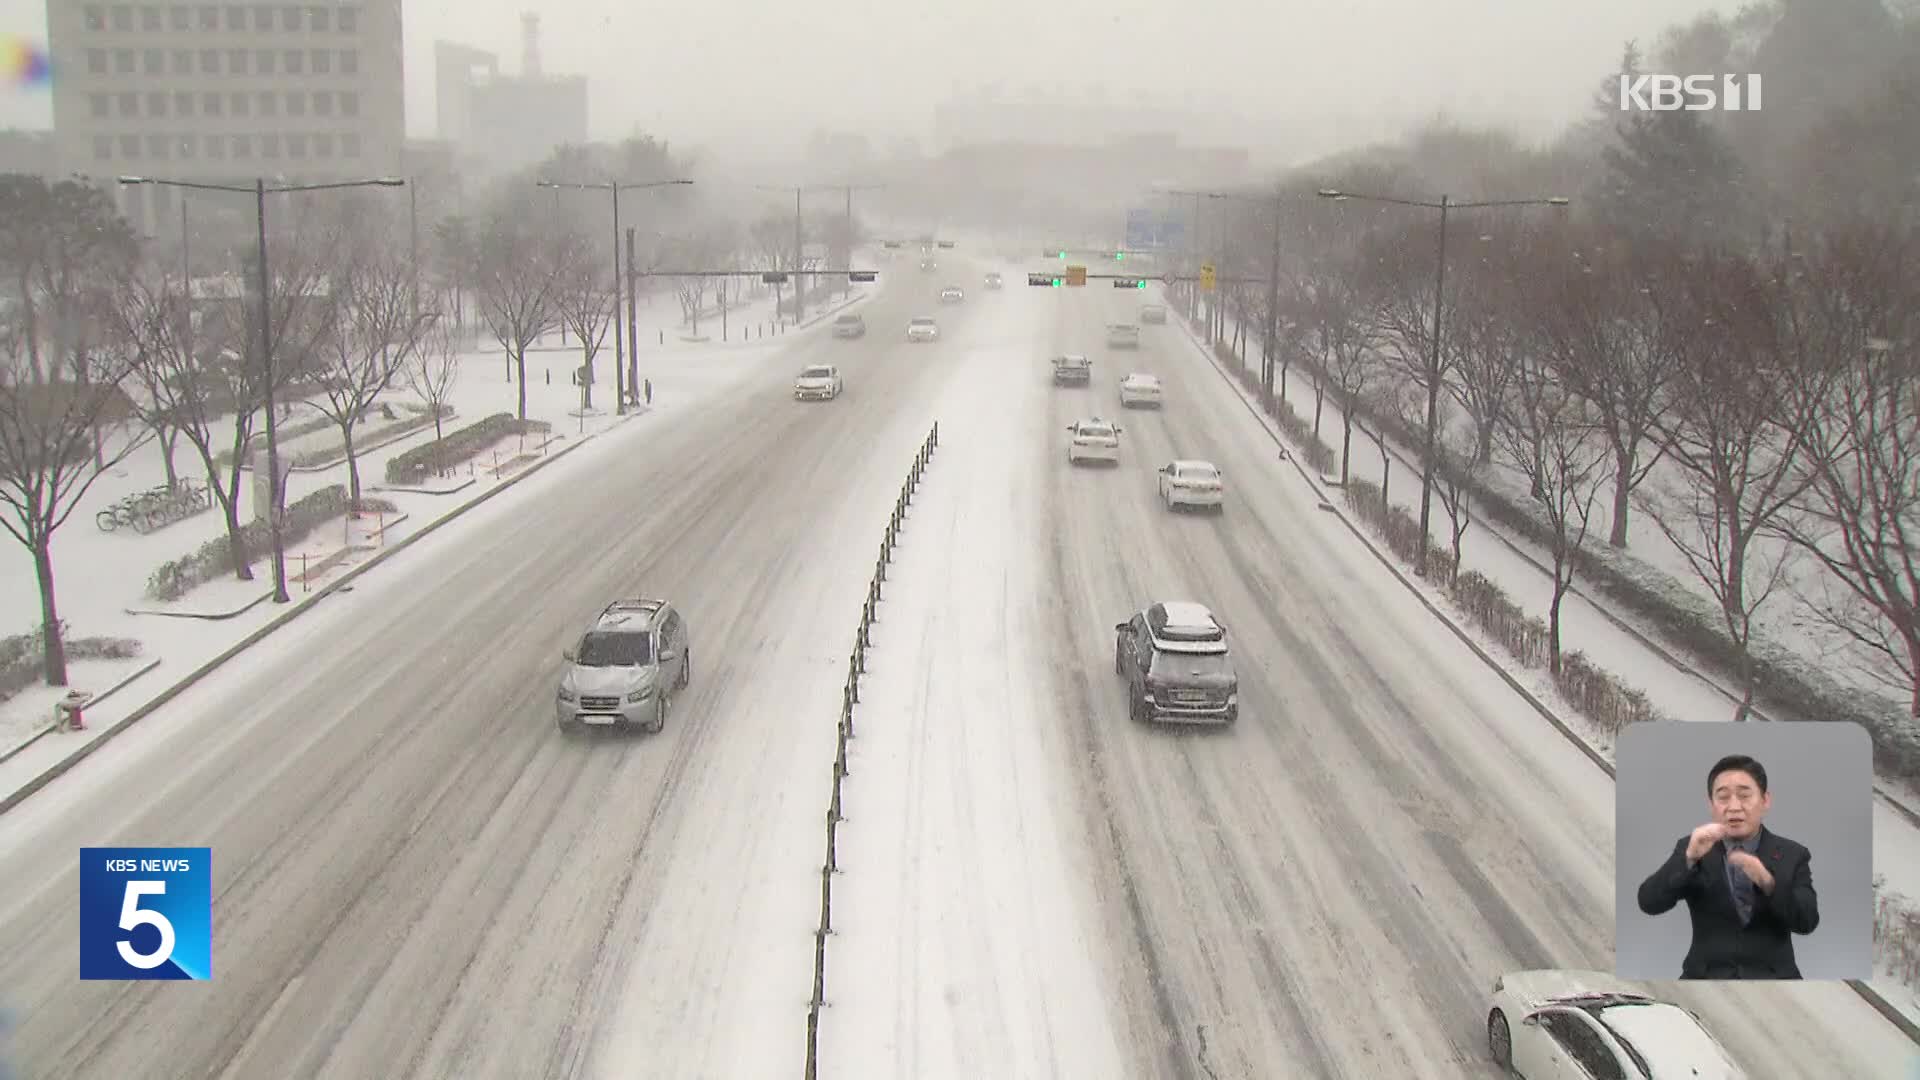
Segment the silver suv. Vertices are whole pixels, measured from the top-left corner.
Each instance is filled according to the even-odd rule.
[[[686,622],[668,601],[652,599],[618,600],[604,609],[574,647],[562,652],[569,665],[561,680],[556,699],[556,722],[563,732],[573,733],[586,725],[643,728],[653,734],[663,730],[674,694],[690,682],[691,662]]]
[[[1235,724],[1238,715],[1237,682],[1224,627],[1205,606],[1194,602],[1170,601],[1153,604],[1116,626],[1115,670],[1127,679],[1130,717],[1137,722],[1161,721]]]

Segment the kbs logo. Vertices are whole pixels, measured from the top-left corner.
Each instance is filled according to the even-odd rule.
[[[1760,111],[1762,100],[1762,79],[1759,74],[1737,75],[1644,75],[1635,77],[1619,75],[1619,108],[1624,111]]]
[[[211,978],[210,848],[81,848],[80,853],[80,977],[84,980],[206,980]]]

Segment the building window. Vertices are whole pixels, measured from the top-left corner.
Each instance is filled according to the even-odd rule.
[[[329,16],[330,12],[328,8],[315,6],[308,9],[309,28],[316,32],[326,32],[331,29]]]
[[[97,135],[92,138],[93,150],[93,155],[96,160],[109,160],[112,156],[112,136]]]
[[[290,75],[303,74],[303,65],[304,53],[299,50],[286,50],[283,56],[283,63],[284,71]]]
[[[177,140],[175,152],[178,157],[184,159],[192,159],[197,156],[198,144],[198,139],[192,136],[182,136]]]
[[[287,105],[286,112],[288,116],[300,117],[306,115],[306,95],[302,92],[295,91],[287,93]]]
[[[269,7],[262,5],[257,5],[253,8],[254,18],[254,27],[256,31],[271,31],[274,27],[273,10]]]
[[[298,31],[302,28],[301,23],[302,10],[299,6],[288,5],[283,8],[283,24],[287,31]]]
[[[145,49],[143,53],[143,66],[145,74],[152,76],[160,76],[165,74],[165,52],[160,49]]]
[[[195,99],[193,94],[189,92],[174,92],[174,109],[175,115],[186,117],[193,116],[195,111]]]
[[[106,24],[105,9],[99,5],[88,5],[83,10],[84,27],[90,31],[104,31]]]
[[[96,75],[106,75],[108,68],[107,52],[102,49],[87,49],[86,54],[87,69],[89,74]]]
[[[143,32],[154,33],[161,32],[164,27],[164,22],[162,12],[158,6],[146,5],[141,8],[142,24]]]
[[[158,159],[165,159],[169,157],[171,138],[161,135],[148,135],[146,142],[146,149],[148,156]]]
[[[259,115],[266,117],[277,116],[278,95],[273,92],[269,91],[260,93],[259,98]]]
[[[226,9],[226,28],[230,31],[244,31],[246,27],[246,8],[236,5],[229,5]]]
[[[241,159],[250,158],[252,153],[252,141],[249,135],[233,135],[232,140],[232,157]]]
[[[177,75],[188,75],[193,73],[193,55],[192,50],[174,50],[172,54],[173,62],[173,72]]]
[[[199,7],[199,22],[201,31],[218,31],[220,27],[220,11],[217,5],[205,4]]]
[[[261,148],[261,156],[267,158],[278,158],[280,154],[281,142],[279,135],[268,134],[260,136]]]
[[[167,95],[163,93],[149,93],[146,100],[147,115],[151,117],[163,117],[167,115]]]
[[[361,151],[361,145],[359,133],[346,133],[341,136],[340,147],[342,155],[351,158],[359,158]]]
[[[358,73],[358,51],[354,49],[341,50],[340,59],[340,70],[343,75],[354,75]]]
[[[338,30],[343,33],[357,33],[357,20],[358,8],[349,6],[338,8]]]
[[[130,75],[136,73],[136,55],[132,49],[116,49],[113,56],[115,73],[121,75]]]
[[[335,147],[333,135],[321,133],[313,136],[313,149],[316,157],[329,158],[333,156]]]
[[[354,117],[359,115],[359,98],[357,92],[342,92],[340,96],[340,110],[343,116]]]
[[[94,93],[88,95],[90,115],[94,119],[106,118],[109,114],[110,99],[106,94]]]
[[[237,92],[230,95],[229,103],[232,115],[243,117],[250,115],[250,108],[251,100],[249,94]]]
[[[326,91],[316,91],[313,95],[313,111],[315,115],[324,117],[333,115],[334,96],[332,92]]]
[[[228,49],[227,53],[228,69],[230,74],[237,75],[243,75],[247,72],[248,51],[244,49]]]
[[[117,103],[119,114],[124,117],[135,117],[139,116],[138,105],[138,95],[132,92],[122,92],[117,95]]]
[[[213,159],[224,159],[227,144],[226,137],[217,135],[205,136],[205,149],[207,157]]]
[[[286,138],[288,157],[303,159],[307,156],[307,139],[305,134],[288,134]]]
[[[332,52],[328,50],[317,49],[311,51],[310,60],[312,74],[326,75],[331,73]]]
[[[271,75],[276,74],[275,53],[268,50],[258,50],[255,55],[255,73],[261,75]]]
[[[199,52],[202,74],[218,74],[220,70],[220,51],[215,49],[204,49]]]
[[[170,10],[170,23],[173,31],[184,32],[190,31],[191,27],[190,11],[187,7],[175,5]]]
[[[121,135],[119,139],[120,157],[125,158],[138,158],[140,154],[140,138],[136,135]]]
[[[223,109],[223,100],[222,95],[216,92],[209,92],[202,95],[201,108],[204,115],[216,117],[222,115]]]
[[[132,9],[130,5],[117,5],[112,8],[112,25],[115,32],[122,33],[133,33],[134,26]]]

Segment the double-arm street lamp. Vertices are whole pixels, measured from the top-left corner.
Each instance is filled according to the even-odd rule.
[[[1419,536],[1424,549],[1430,526],[1433,473],[1435,469],[1440,386],[1443,367],[1441,360],[1441,333],[1442,301],[1445,278],[1448,215],[1450,211],[1487,208],[1541,206],[1567,207],[1570,199],[1562,197],[1456,202],[1444,194],[1438,201],[1411,200],[1355,193],[1323,188],[1318,193],[1319,197],[1339,201],[1353,200],[1435,210],[1439,212],[1438,248],[1430,355],[1426,373],[1427,393],[1422,470],[1422,490],[1419,519]],[[1425,577],[1426,559],[1416,560],[1416,574]]]
[[[794,258],[792,279],[794,284],[794,325],[798,325],[804,314],[804,289],[802,273],[804,266],[804,244],[802,222],[802,198],[805,193],[819,191],[839,191],[845,194],[848,235],[848,270],[851,274],[852,244],[852,193],[856,190],[873,190],[885,186],[877,184],[815,184],[811,185],[756,185],[757,190],[776,192],[792,192],[795,202]]]
[[[278,459],[276,424],[275,376],[272,348],[270,276],[268,266],[266,214],[266,195],[371,187],[404,187],[407,181],[397,178],[376,178],[316,184],[269,186],[264,177],[249,185],[227,185],[122,175],[117,182],[128,187],[141,185],[255,195],[257,232],[257,282],[260,295],[259,343],[263,376],[269,503],[267,512],[272,558],[275,603],[289,603],[282,525],[283,494]],[[187,287],[191,296],[191,281]]]
[[[615,304],[614,327],[616,352],[615,365],[616,415],[624,415],[628,387],[638,386],[637,361],[637,341],[623,341],[621,312],[622,298],[627,292],[621,269],[620,244],[620,195],[622,191],[693,185],[692,179],[674,179],[644,182],[564,182],[544,180],[536,181],[539,187],[557,191],[562,189],[608,191],[611,195],[612,217],[613,276]],[[630,337],[636,317],[630,305],[626,305]],[[633,364],[622,379],[623,366],[630,359]]]

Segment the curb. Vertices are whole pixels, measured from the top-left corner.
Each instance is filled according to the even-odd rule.
[[[196,619],[211,621],[222,621],[234,618],[270,599],[272,593],[271,589],[238,608],[223,612],[206,613],[194,612],[174,612],[125,608],[124,613],[131,615]]]
[[[455,494],[476,483],[478,478],[472,478],[452,488],[443,490],[433,490],[418,488],[386,486],[369,486],[366,490],[373,492],[393,492],[429,496],[443,496]]]
[[[156,658],[105,691],[91,699],[87,704],[88,708],[111,696],[129,684],[145,675],[161,664],[161,658]],[[28,738],[0,755],[0,765],[22,752],[42,738],[58,730],[59,724],[51,724],[40,729]]]
[[[360,564],[271,622],[244,637],[117,722],[85,746],[79,748],[18,789],[0,798],[0,815],[8,811],[68,771],[104,745],[250,647],[313,608],[318,602],[471,510],[478,507],[583,445],[587,445],[604,432],[596,432],[553,454],[436,521],[367,562]]]
[[[1610,762],[1524,686],[1427,597],[1354,521],[1337,507],[1329,510],[1363,545],[1428,610],[1529,705],[1610,778],[1616,778],[1616,770]],[[1264,415],[1244,390],[1223,367],[1221,361],[1203,344],[1182,315],[1180,325],[1190,342],[1204,353],[1214,369],[1233,391],[1236,399],[1251,413],[1271,440],[1287,452],[1287,460],[1327,507],[1336,507],[1306,468],[1294,458],[1283,436],[1274,430],[1272,419]],[[1845,984],[1910,1041],[1920,1045],[1920,1026],[1864,981],[1847,980]]]

